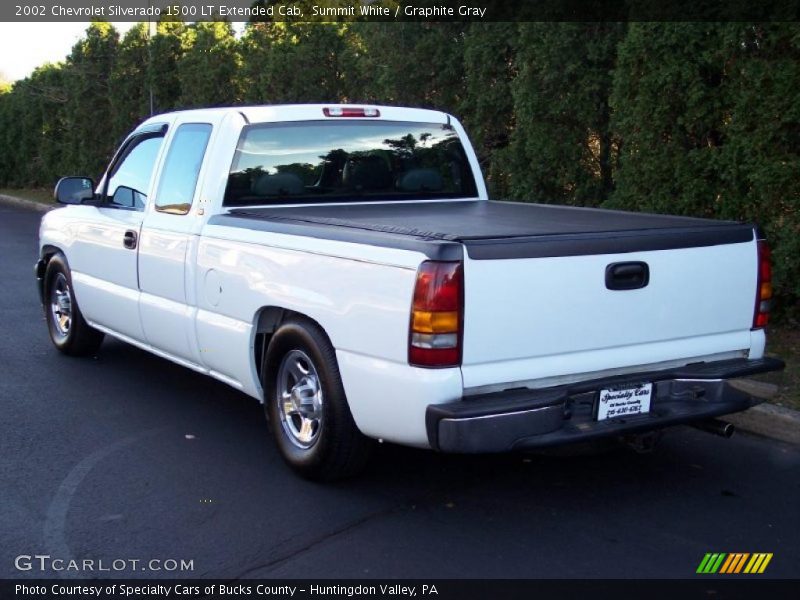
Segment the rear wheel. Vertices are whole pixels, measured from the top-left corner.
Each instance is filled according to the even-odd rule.
[[[44,308],[51,340],[58,350],[66,354],[76,356],[92,354],[98,349],[105,335],[87,324],[82,315],[75,298],[69,269],[63,255],[57,253],[48,262],[45,277],[45,304]]]
[[[361,433],[355,424],[346,399],[333,348],[322,330],[314,323],[298,319],[284,323],[273,336],[268,347],[264,371],[265,409],[275,441],[285,461],[303,477],[314,480],[329,481],[354,475],[364,468],[373,443]]]

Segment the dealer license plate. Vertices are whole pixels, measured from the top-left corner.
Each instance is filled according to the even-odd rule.
[[[598,400],[597,417],[598,421],[617,418],[627,417],[635,415],[649,413],[653,383],[644,383],[637,386],[612,389],[605,389],[600,391]]]

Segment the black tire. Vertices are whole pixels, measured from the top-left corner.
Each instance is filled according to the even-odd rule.
[[[312,322],[296,318],[283,323],[271,338],[266,355],[263,380],[265,399],[265,410],[275,441],[282,456],[289,466],[304,478],[316,481],[330,481],[355,475],[363,469],[371,453],[373,442],[359,431],[354,421],[347,402],[333,347],[322,329]],[[279,381],[284,360],[301,354],[310,360],[316,375],[317,389],[322,391],[321,416],[317,419],[318,427],[315,439],[304,446],[293,433],[279,401]]]
[[[84,356],[94,354],[102,343],[104,334],[88,325],[84,319],[75,298],[70,271],[65,258],[62,254],[58,253],[50,258],[47,265],[44,282],[44,310],[50,336],[52,342],[56,348],[65,354],[73,356]],[[62,319],[64,314],[58,312],[54,305],[59,306],[56,297],[67,297],[69,310],[68,326]]]

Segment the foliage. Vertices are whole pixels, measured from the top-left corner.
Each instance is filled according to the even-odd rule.
[[[501,150],[507,147],[515,125],[515,115],[512,87],[517,71],[518,26],[513,23],[472,23],[465,32],[463,53],[464,75],[463,95],[460,106],[460,116],[470,134],[492,195],[507,195],[510,172]]]
[[[725,141],[724,123],[729,96],[726,84],[726,66],[731,58],[732,47],[725,43],[728,26],[711,23],[634,23],[620,47],[612,103],[614,110],[614,128],[623,141],[613,206],[700,216],[714,216],[720,191],[719,155]]]
[[[359,22],[351,25],[350,29],[352,37],[360,49],[355,66],[355,75],[358,85],[354,96],[360,101],[395,104],[399,105],[453,110],[459,106],[462,97],[464,68],[462,52],[465,23],[411,23]]]
[[[776,290],[783,308],[797,311],[800,289],[800,25],[796,23],[468,23],[369,22],[365,20],[326,17],[314,22],[250,22],[239,39],[226,21],[187,24],[174,19],[158,22],[152,35],[144,24],[132,28],[121,40],[110,23],[93,22],[62,64],[45,65],[12,86],[0,81],[0,187],[50,186],[63,174],[99,174],[122,136],[152,112],[158,113],[181,108],[249,103],[340,102],[394,104],[442,109],[459,116],[470,133],[492,194],[518,200],[600,206],[759,222],[774,246]],[[339,0],[327,0],[319,6],[344,6]]]
[[[142,69],[142,65],[147,65],[149,61],[149,34],[146,24],[136,24],[125,36],[119,45],[110,78],[110,97],[113,127],[112,134],[115,140],[119,140],[127,134],[132,123],[140,122],[150,114],[150,105],[148,73],[146,69]]]
[[[348,97],[345,87],[345,74],[353,70],[344,35],[346,30],[345,25],[334,23],[292,23],[280,22],[251,24],[242,40],[242,51],[245,58],[243,72],[245,101],[253,103],[300,103],[323,102]]]
[[[607,199],[612,190],[613,133],[609,126],[610,116],[609,98],[617,47],[625,30],[620,24],[592,23],[522,23],[520,29],[516,59],[519,71],[511,86],[516,123],[508,148],[503,154],[509,170],[509,192],[516,198],[538,201],[586,205],[597,205]]]
[[[187,28],[181,21],[163,21],[157,24],[155,34],[150,41],[150,52],[148,58],[148,83],[153,95],[154,113],[156,114],[180,108],[181,85],[178,70],[178,64],[184,52],[184,38]]]
[[[188,28],[184,40],[186,49],[178,61],[177,65],[181,91],[179,105],[184,108],[231,105],[240,101],[240,84],[238,76],[240,58],[236,39],[231,24],[225,21],[197,22]]]
[[[66,96],[65,128],[72,133],[66,141],[67,164],[74,167],[83,166],[90,175],[98,176],[105,167],[105,157],[112,153],[116,142],[109,134],[113,129],[111,97],[111,75],[116,57],[119,37],[115,29],[108,22],[93,22],[86,31],[85,37],[76,43],[67,59]]]

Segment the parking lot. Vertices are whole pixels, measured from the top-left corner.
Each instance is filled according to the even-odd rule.
[[[383,445],[363,477],[331,486],[301,481],[284,466],[270,438],[259,403],[222,384],[109,338],[96,358],[75,359],[62,356],[51,346],[36,294],[32,272],[40,214],[0,205],[0,365],[0,488],[3,494],[0,515],[0,577],[104,576],[96,572],[55,572],[34,562],[29,570],[19,570],[18,555],[44,555],[63,560],[139,561],[109,575],[128,577],[211,577],[231,579],[272,577],[547,578],[691,577],[706,552],[770,552],[769,577],[800,577],[800,448],[741,434],[727,440],[687,428],[672,429],[654,454],[640,455],[630,451],[494,456],[447,456]],[[191,561],[191,570],[173,570],[171,562]]]

